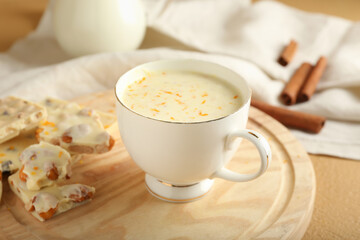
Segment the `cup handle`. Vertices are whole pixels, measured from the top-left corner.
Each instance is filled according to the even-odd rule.
[[[269,144],[263,136],[258,133],[254,131],[245,129],[246,130],[239,130],[229,135],[228,136],[225,143],[225,149],[231,149],[233,141],[238,137],[244,138],[252,142],[256,147],[260,154],[261,161],[261,165],[259,170],[255,173],[251,174],[243,174],[237,173],[228,169],[224,167],[221,169],[216,171],[212,176],[212,178],[222,178],[229,181],[240,182],[249,181],[258,177],[264,173],[270,165],[271,159],[271,150]]]

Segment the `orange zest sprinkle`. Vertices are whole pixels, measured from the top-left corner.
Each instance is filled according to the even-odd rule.
[[[51,130],[54,132],[58,130],[58,129],[59,128],[55,127]]]
[[[55,127],[55,123],[47,121],[46,121],[41,124],[45,126],[50,126]]]
[[[171,120],[176,120],[172,117],[170,117]]]
[[[220,106],[217,108],[220,110],[223,108]]]
[[[232,98],[237,99],[238,97],[238,95],[236,95]]]
[[[144,77],[137,83],[140,84],[146,80],[146,78]]]
[[[201,116],[207,116],[209,114],[203,113],[200,111],[199,114]]]
[[[146,91],[144,94],[144,97],[147,96],[148,93]]]
[[[160,97],[160,95],[156,95],[155,97]]]
[[[12,150],[16,149],[13,147],[15,146],[11,146],[7,149]]]
[[[36,175],[36,172],[31,172],[31,175]]]
[[[204,104],[206,101],[207,100],[203,100],[201,104]]]
[[[131,107],[131,109],[134,109],[134,104],[132,104]]]
[[[160,90],[163,92],[168,94],[172,94],[174,93],[170,91]]]
[[[0,157],[2,157],[6,155],[5,153],[0,153]]]
[[[107,111],[111,113],[112,113],[116,112],[112,109],[110,110]]]
[[[36,166],[33,167],[34,170],[38,170],[38,167]]]
[[[166,72],[162,72],[162,75],[166,75]]]
[[[233,104],[233,102],[229,102],[229,104]]]
[[[176,96],[181,97],[183,97],[178,93],[177,92]]]
[[[59,159],[62,155],[63,153],[61,150],[58,155]]]
[[[135,90],[133,89],[128,90],[131,92]]]
[[[209,96],[207,95],[209,94],[205,93],[201,96],[204,97]]]
[[[106,129],[110,127],[110,125],[105,125],[104,128]]]
[[[49,135],[49,132],[47,131],[44,132],[45,135]]]
[[[33,156],[29,159],[34,160],[35,160],[35,157]]]
[[[189,106],[185,106],[182,110],[186,110],[188,107]]]
[[[174,100],[180,104],[185,104],[183,102],[177,99]]]
[[[150,109],[151,111],[160,112],[158,109],[153,108]]]

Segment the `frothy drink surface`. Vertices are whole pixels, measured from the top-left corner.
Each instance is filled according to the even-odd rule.
[[[242,99],[239,90],[230,84],[218,78],[197,73],[187,72],[169,72],[152,72],[146,74],[141,78],[127,86],[121,100],[127,107],[140,114],[151,118],[168,121],[177,122],[200,122],[220,118],[228,115],[239,109],[242,104]]]

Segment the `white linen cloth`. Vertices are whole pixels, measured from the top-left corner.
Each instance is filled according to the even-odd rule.
[[[326,116],[328,120],[320,134],[311,134],[295,130],[290,130],[302,143],[309,153],[330,155],[360,160],[360,22],[353,22],[330,16],[303,12],[272,1],[264,1],[253,4],[246,0],[145,0],[148,18],[148,26],[167,36],[162,41],[166,44],[166,39],[172,38],[199,52],[177,50],[166,48],[153,48],[121,53],[106,53],[91,55],[73,59],[61,49],[54,38],[51,26],[51,6],[47,9],[36,31],[13,45],[9,51],[0,55],[0,97],[15,95],[33,100],[39,100],[47,96],[69,99],[82,95],[112,88],[120,76],[126,71],[139,64],[159,59],[182,58],[194,58],[215,62],[231,68],[246,79],[253,91],[253,97],[275,105],[282,105],[278,98],[286,82],[303,61],[314,63],[322,55],[328,56],[328,66],[317,88],[317,92],[310,101],[289,107],[290,109]],[[282,49],[291,39],[295,39],[300,45],[293,61],[286,67],[280,66],[276,61]],[[152,46],[158,46],[155,41]]]

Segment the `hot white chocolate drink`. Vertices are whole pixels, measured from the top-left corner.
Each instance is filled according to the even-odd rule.
[[[143,77],[128,85],[122,95],[122,101],[128,108],[141,115],[160,120],[175,122],[201,122],[220,118],[228,115],[236,111],[242,106],[243,102],[240,92],[237,88],[229,83],[214,76],[206,75],[192,72],[174,71],[165,71],[163,72],[146,72]]]

